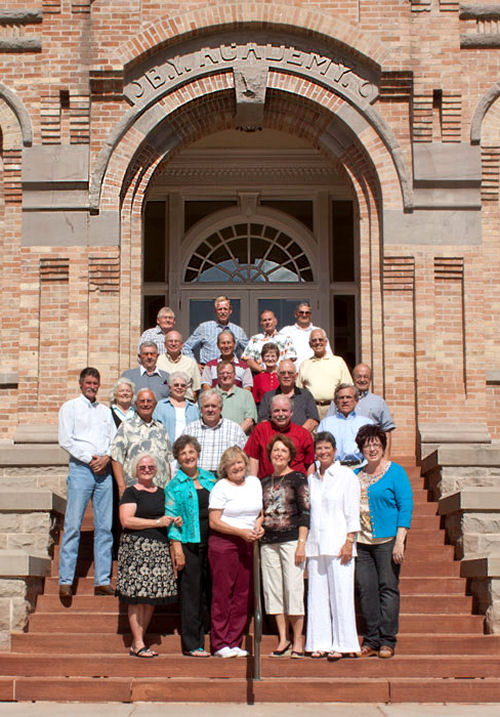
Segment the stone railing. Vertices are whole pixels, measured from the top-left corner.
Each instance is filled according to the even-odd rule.
[[[67,456],[55,445],[11,445],[0,446],[0,649],[9,649],[11,632],[22,631],[25,627],[30,613],[34,608],[37,597],[43,590],[43,580],[50,572],[54,544],[62,524],[66,501],[62,496],[65,492],[65,478],[67,471]]]
[[[461,560],[461,575],[468,579],[468,591],[473,595],[475,611],[485,615],[485,628],[487,632],[500,633],[500,446],[495,444],[481,444],[469,445],[448,443],[437,448],[422,461],[421,469],[432,496],[439,501],[439,514],[443,517],[448,541],[455,546],[456,558]]]

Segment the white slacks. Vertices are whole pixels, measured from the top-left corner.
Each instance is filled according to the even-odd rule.
[[[354,558],[346,565],[342,565],[339,558],[328,556],[307,558],[308,582],[308,600],[306,640],[305,651],[317,651],[358,652],[360,648],[356,627],[354,599]]]

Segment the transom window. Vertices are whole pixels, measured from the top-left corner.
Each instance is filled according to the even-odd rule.
[[[261,223],[244,222],[229,225],[216,231],[201,242],[193,254],[185,272],[184,281],[188,283],[199,282],[223,282],[240,283],[259,282],[266,283],[297,282],[302,283],[314,281],[311,265],[304,251],[295,240],[278,228]]]

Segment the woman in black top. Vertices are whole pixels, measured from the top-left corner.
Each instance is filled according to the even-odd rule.
[[[272,656],[283,656],[292,648],[291,657],[299,657],[303,655],[304,594],[303,577],[305,554],[305,544],[309,526],[309,495],[307,479],[303,474],[290,469],[290,463],[296,454],[295,446],[289,437],[281,434],[276,434],[267,444],[267,455],[273,466],[273,474],[262,479],[264,526],[265,534],[261,541],[262,575],[266,613],[275,615],[279,636],[279,642]],[[293,641],[289,643],[288,634],[291,625]]]
[[[166,528],[172,523],[182,525],[182,518],[165,515],[165,491],[154,484],[157,467],[154,457],[146,453],[138,454],[131,472],[137,479],[137,483],[124,491],[120,504],[120,518],[123,529],[118,555],[117,594],[120,600],[128,604],[128,616],[133,639],[129,654],[134,657],[152,658],[158,655],[144,644],[144,637],[156,605],[165,604],[176,598],[177,593]]]

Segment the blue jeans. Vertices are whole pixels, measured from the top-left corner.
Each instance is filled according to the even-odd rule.
[[[357,543],[357,552],[355,576],[359,602],[365,624],[364,639],[364,645],[377,649],[385,645],[394,648],[399,627],[399,580],[400,566],[394,563],[392,555],[395,539],[385,543],[372,545]]]
[[[89,500],[92,500],[94,520],[94,551],[95,585],[105,585],[110,583],[111,567],[111,552],[113,540],[112,531],[112,476],[109,468],[105,475],[96,475],[89,466],[74,459],[70,459],[67,483],[67,503],[59,565],[59,583],[72,585],[74,579],[79,547],[81,523]]]

